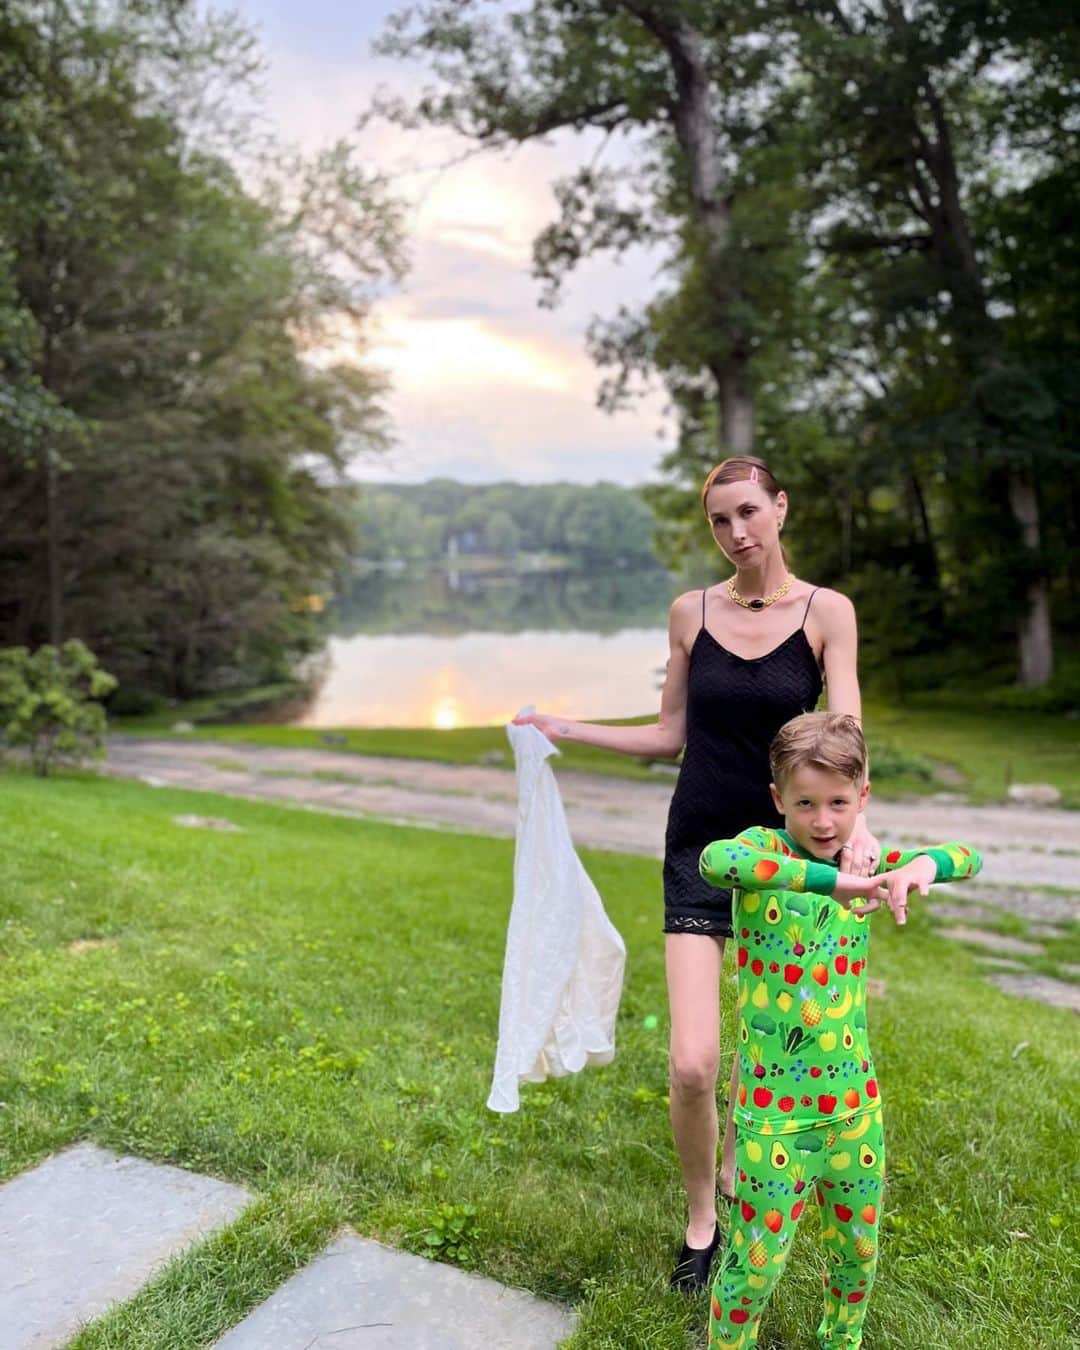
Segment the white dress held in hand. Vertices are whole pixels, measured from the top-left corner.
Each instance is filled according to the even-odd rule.
[[[605,913],[601,899],[573,847],[558,787],[548,759],[559,751],[535,726],[510,724],[506,729],[515,758],[518,802],[513,898],[505,954],[496,1060],[488,1107],[497,1112],[513,1112],[519,1107],[519,1084],[580,1071],[587,1064],[607,1064],[614,1057],[614,1034],[625,963],[625,944]]]

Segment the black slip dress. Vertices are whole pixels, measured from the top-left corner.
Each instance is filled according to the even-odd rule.
[[[775,734],[786,721],[815,707],[823,687],[817,662],[804,626],[816,590],[809,596],[800,626],[763,657],[745,659],[725,649],[705,627],[705,591],[702,597],[702,623],[690,653],[687,701],[687,738],[682,764],[669,809],[664,864],[665,932],[727,937],[732,935],[731,890],[709,886],[698,873],[700,851],[712,840],[732,837],[752,825],[777,827],[784,823],[770,799],[768,749]]]

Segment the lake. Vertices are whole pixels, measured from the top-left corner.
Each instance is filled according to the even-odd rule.
[[[667,611],[678,585],[666,572],[656,569],[644,572],[527,574],[428,573],[394,576],[383,573],[362,577],[327,611],[328,639],[317,690],[296,724],[311,727],[356,726],[424,726],[441,728],[505,723],[526,703],[548,712],[586,718],[630,716],[656,711],[667,652]]]

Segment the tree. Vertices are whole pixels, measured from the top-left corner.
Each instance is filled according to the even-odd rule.
[[[720,449],[778,451],[789,482],[804,481],[815,499],[796,519],[795,551],[823,560],[823,581],[875,568],[897,569],[918,586],[929,616],[1016,639],[1021,681],[1041,684],[1051,673],[1050,591],[1067,573],[1060,533],[1047,535],[1039,500],[1050,485],[1075,506],[1075,343],[1055,362],[1045,346],[1046,295],[1024,287],[1023,256],[1055,256],[1072,229],[1049,201],[1065,202],[1078,174],[1069,118],[1074,115],[1079,44],[1046,10],[1006,0],[972,0],[960,6],[929,0],[763,0],[750,8],[721,0],[565,0],[489,13],[479,0],[431,0],[408,8],[391,26],[383,50],[430,61],[438,81],[412,108],[390,110],[403,122],[449,125],[481,146],[514,144],[560,129],[634,138],[634,165],[605,170],[595,162],[556,187],[560,216],[535,242],[535,269],[551,302],[578,260],[599,249],[621,253],[642,241],[667,247],[666,288],[639,315],[624,311],[591,329],[590,350],[608,375],[600,389],[605,407],[620,408],[642,376],[661,374],[679,414],[679,443],[662,465],[671,481],[653,494],[668,556],[685,555],[698,508],[694,489]],[[1057,310],[1054,338],[1075,327]]]
[[[1011,344],[1004,311],[1025,303],[1012,276],[994,271],[987,228],[995,211],[994,158],[1028,181],[1070,153],[1057,125],[1069,61],[1050,51],[1052,26],[1039,8],[973,2],[960,7],[924,1],[906,8],[896,0],[877,6],[829,3],[794,6],[803,70],[811,84],[810,106],[821,147],[820,168],[829,202],[846,206],[845,216],[826,233],[826,248],[858,260],[865,291],[877,289],[877,308],[941,335],[936,360],[953,371],[951,406],[947,410],[946,447],[967,492],[975,487],[1009,508],[1020,592],[1019,664],[1021,683],[1033,687],[1047,682],[1053,666],[1047,575],[1036,485],[1062,451],[1053,441],[1054,397],[1042,373]],[[1042,138],[1038,154],[1032,154],[1033,133]]]
[[[354,149],[340,144],[309,162],[267,151],[257,164],[258,193],[246,187],[235,164],[207,148],[176,111],[191,80],[210,70],[240,79],[251,63],[247,37],[178,3],[104,7],[86,3],[5,6],[0,81],[4,93],[0,150],[0,235],[9,253],[10,283],[0,291],[0,358],[17,394],[3,414],[21,433],[0,450],[0,481],[18,507],[18,528],[0,538],[0,639],[30,644],[73,631],[90,641],[125,683],[185,697],[210,684],[280,674],[317,639],[313,620],[298,602],[329,586],[351,543],[351,520],[337,494],[351,455],[385,443],[378,375],[363,368],[318,366],[306,354],[332,322],[348,321],[360,335],[375,278],[401,274],[400,214],[380,181],[357,164]]]
[[[486,546],[491,553],[501,556],[511,556],[517,552],[520,544],[520,533],[511,515],[505,509],[496,509],[489,515],[485,528],[484,536]]]
[[[745,45],[752,28],[740,6],[680,0],[562,0],[558,4],[540,3],[488,20],[482,0],[432,0],[405,9],[391,21],[380,47],[385,54],[430,60],[441,83],[411,107],[383,103],[383,111],[407,124],[432,123],[451,127],[483,147],[517,144],[561,130],[635,133],[645,146],[623,199],[617,185],[627,175],[589,167],[557,186],[561,218],[535,242],[535,268],[552,302],[567,273],[587,254],[604,249],[620,253],[639,243],[667,240],[673,269],[697,274],[695,294],[705,296],[688,326],[671,323],[666,341],[677,346],[688,401],[713,407],[714,447],[728,454],[749,451],[754,439],[753,357],[766,338],[745,284],[751,256],[738,221],[732,171],[737,141],[757,136],[750,97],[755,76],[772,58]],[[601,401],[614,408],[627,398],[635,376],[676,360],[658,343],[650,317],[622,313],[612,322],[594,327],[593,354],[616,372],[601,391]]]
[[[31,654],[25,647],[0,649],[0,729],[8,746],[27,745],[35,774],[44,778],[58,760],[80,761],[102,755],[106,722],[102,701],[116,688],[116,679],[98,667],[95,657],[83,643],[72,640],[59,649],[47,644]]]

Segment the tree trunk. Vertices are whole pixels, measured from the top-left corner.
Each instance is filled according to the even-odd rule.
[[[933,122],[933,141],[912,114],[917,151],[911,160],[914,187],[931,228],[933,250],[942,269],[958,318],[959,351],[974,377],[1000,369],[1004,363],[1000,336],[988,309],[985,289],[969,224],[962,200],[949,123],[940,96],[926,77],[922,90]],[[1009,470],[1009,503],[1023,546],[1028,553],[1033,577],[1026,591],[1026,609],[1020,620],[1018,661],[1021,684],[1034,689],[1048,682],[1053,668],[1053,643],[1047,586],[1041,573],[1039,507],[1035,491],[1022,470]],[[936,199],[920,169],[920,160],[934,182]]]
[[[59,473],[56,450],[49,446],[45,454],[46,539],[48,591],[48,632],[50,645],[59,646],[63,640],[63,601],[59,534],[60,530],[59,511]]]
[[[739,455],[752,453],[755,429],[755,404],[749,377],[748,359],[732,358],[721,370],[718,377],[719,431],[722,452],[726,455]]]
[[[1018,635],[1020,683],[1025,688],[1040,688],[1050,680],[1053,670],[1053,648],[1046,580],[1036,575],[1027,586],[1027,607],[1021,618]],[[1040,534],[1038,503],[1033,484],[1021,470],[1014,469],[1008,474],[1009,498],[1014,517],[1019,522],[1024,545],[1035,556],[1039,556]]]
[[[696,221],[704,232],[711,277],[718,310],[724,313],[738,296],[728,268],[728,252],[731,236],[730,202],[725,186],[723,166],[718,147],[706,40],[685,17],[673,20],[658,7],[629,2],[625,7],[650,29],[667,51],[675,81],[676,92],[672,115],[676,138],[686,160],[690,195]],[[749,372],[750,356],[740,333],[732,333],[731,353],[713,373],[716,381],[720,450],[725,455],[750,453],[753,448],[755,428],[755,401]]]

